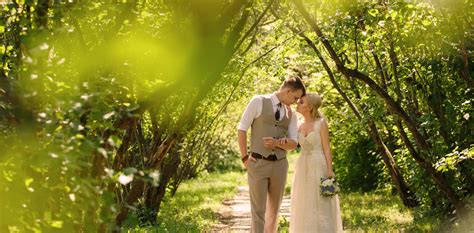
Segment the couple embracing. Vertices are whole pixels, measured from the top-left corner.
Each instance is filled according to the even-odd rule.
[[[242,161],[248,172],[248,180],[252,217],[251,232],[276,232],[278,225],[278,215],[287,177],[288,167],[287,152],[296,148],[299,142],[301,148],[301,152],[297,160],[291,194],[290,232],[298,233],[303,232],[342,232],[342,224],[337,195],[329,197],[322,195],[320,191],[321,178],[334,177],[330,147],[328,126],[318,109],[323,101],[316,93],[306,93],[305,86],[298,77],[288,77],[277,92],[267,95],[257,95],[251,99],[242,116],[238,129],[238,140]],[[296,112],[303,116],[304,121],[298,124],[296,113],[289,107],[297,102]],[[250,151],[247,150],[247,132],[251,127]]]

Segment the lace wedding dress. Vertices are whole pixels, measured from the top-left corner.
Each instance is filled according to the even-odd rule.
[[[327,233],[338,232],[343,232],[338,196],[327,197],[321,195],[319,186],[322,178],[327,176],[327,166],[321,143],[320,132],[320,127],[321,123],[324,119],[319,118],[314,125],[314,130],[305,136],[300,132],[298,138],[301,148],[301,152],[296,163],[291,195],[290,232],[294,233],[313,232]]]

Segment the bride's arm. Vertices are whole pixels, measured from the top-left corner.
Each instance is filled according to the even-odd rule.
[[[334,177],[334,174],[332,164],[332,156],[330,148],[329,137],[329,132],[327,123],[323,120],[321,123],[320,132],[322,146],[323,150],[326,160],[327,167],[328,177]]]

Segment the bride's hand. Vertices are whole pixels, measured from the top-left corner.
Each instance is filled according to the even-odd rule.
[[[279,145],[286,145],[284,144],[288,143],[288,139],[286,138],[282,138],[277,141],[279,141]]]
[[[276,146],[278,142],[277,141],[277,140],[271,137],[265,137],[263,138],[264,146],[268,149],[274,149]]]
[[[329,178],[335,177],[334,171],[332,170],[328,170],[327,175],[328,179]]]

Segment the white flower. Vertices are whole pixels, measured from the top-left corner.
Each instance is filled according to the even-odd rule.
[[[470,118],[470,114],[469,113],[465,113],[467,114],[464,114],[463,118],[466,120],[468,120]]]
[[[47,43],[43,43],[42,46],[41,44],[39,48],[42,50],[46,50],[50,47],[49,46]]]
[[[149,176],[153,179],[152,183],[154,187],[155,185],[155,187],[159,185],[158,184],[160,173],[156,170],[154,171],[150,173],[149,172]]]
[[[127,175],[121,174],[118,179],[119,183],[122,183],[120,184],[125,185],[131,182],[132,181],[133,181],[134,176],[133,174]]]
[[[107,176],[112,177],[114,174],[114,170],[113,169],[105,168],[104,171],[106,172]]]
[[[103,115],[103,119],[106,120],[111,118],[115,113],[116,112],[111,111],[113,112],[106,113],[108,114]]]

